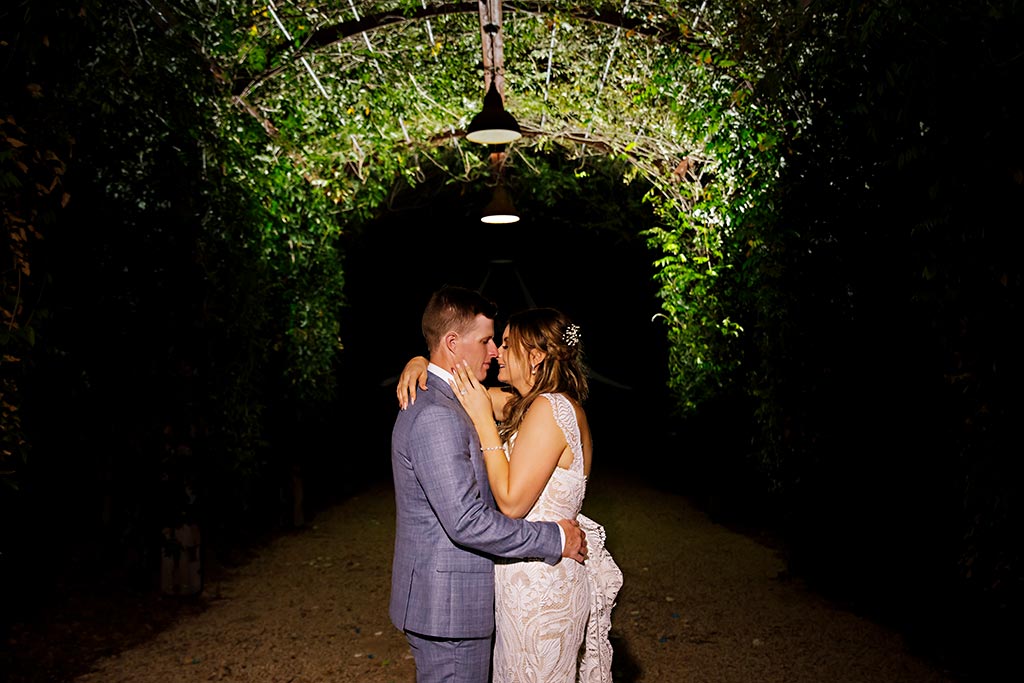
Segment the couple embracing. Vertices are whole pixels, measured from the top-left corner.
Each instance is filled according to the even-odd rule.
[[[581,353],[579,328],[555,309],[532,309],[511,316],[497,347],[494,336],[495,305],[475,291],[447,286],[433,294],[422,316],[422,330],[431,357],[410,360],[397,386],[400,410],[392,435],[392,462],[396,499],[396,536],[389,615],[394,625],[405,633],[415,660],[417,683],[611,682],[610,615],[623,575],[604,547],[604,529],[580,513],[591,463],[592,439],[582,404],[588,393]],[[503,388],[488,388],[481,384],[496,357]]]

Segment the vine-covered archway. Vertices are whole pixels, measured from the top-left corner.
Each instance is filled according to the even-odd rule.
[[[10,41],[26,74],[43,74],[45,83],[17,84],[25,98],[14,110],[40,116],[37,128],[5,138],[62,158],[72,153],[68,141],[79,138],[77,167],[98,169],[79,183],[71,215],[118,215],[98,258],[109,268],[141,250],[164,254],[193,242],[197,310],[212,341],[183,353],[220,358],[207,378],[212,405],[231,407],[217,417],[227,461],[251,462],[261,442],[264,396],[244,400],[270,375],[283,377],[281,392],[299,402],[330,398],[337,384],[335,369],[347,332],[341,329],[340,304],[345,301],[344,239],[368,226],[405,188],[423,188],[439,182],[483,189],[493,180],[488,150],[464,140],[465,127],[481,105],[486,79],[484,3],[334,0],[320,3],[229,0],[213,3],[149,0],[126,4],[92,0],[77,10],[39,1],[21,33]],[[505,150],[504,170],[515,179],[518,204],[554,207],[579,190],[581,177],[614,176],[651,204],[651,219],[631,228],[654,249],[653,269],[670,353],[668,375],[680,412],[692,411],[727,385],[739,361],[739,327],[727,294],[737,255],[749,249],[743,231],[756,224],[777,173],[778,120],[788,117],[793,133],[802,125],[794,109],[755,97],[758,88],[802,39],[804,9],[770,1],[757,8],[704,0],[664,4],[630,0],[618,5],[583,0],[501,4],[502,73],[506,103],[526,134]],[[27,341],[34,322],[28,308],[13,309],[12,320]],[[181,287],[156,267],[157,290]],[[69,245],[67,252],[80,253],[91,245]],[[170,324],[154,315],[154,328]]]
[[[581,170],[594,158],[617,160],[623,183],[642,182],[660,221],[637,228],[664,257],[657,263],[668,333],[673,339],[676,390],[683,411],[720,387],[734,360],[721,344],[740,330],[728,313],[715,305],[717,280],[729,260],[730,228],[769,186],[775,161],[773,136],[764,132],[781,114],[752,106],[754,89],[770,68],[757,46],[788,30],[802,13],[775,7],[770,20],[726,3],[694,2],[668,6],[626,0],[620,7],[601,2],[502,3],[501,26],[506,107],[515,114],[526,135],[508,148],[504,167],[520,179],[518,191],[550,205],[568,185],[543,181],[544,156],[553,153],[576,159]],[[490,173],[487,151],[463,139],[466,125],[480,106],[486,81],[485,3],[341,2],[241,2],[193,7],[165,2],[158,13],[167,31],[185,35],[225,87],[215,115],[231,174],[251,195],[263,198],[265,248],[295,263],[313,256],[325,238],[356,227],[386,204],[397,183],[415,186],[439,169],[453,182],[487,183]],[[284,183],[310,196],[297,216],[294,202],[281,202]],[[702,299],[699,313],[689,302]]]

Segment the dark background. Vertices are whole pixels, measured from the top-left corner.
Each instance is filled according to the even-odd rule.
[[[397,406],[394,381],[409,357],[427,354],[420,330],[420,315],[433,290],[447,283],[480,290],[499,305],[496,334],[500,335],[506,315],[533,305],[559,308],[581,326],[585,358],[591,373],[591,397],[586,406],[596,441],[597,473],[603,464],[622,463],[639,470],[660,461],[660,454],[649,447],[652,439],[672,432],[671,406],[666,386],[667,344],[662,323],[653,318],[659,309],[649,251],[640,238],[611,230],[595,231],[582,223],[566,223],[565,216],[585,216],[587,205],[562,207],[565,213],[549,219],[545,210],[520,203],[523,219],[517,223],[491,226],[478,221],[483,195],[464,197],[457,189],[417,200],[424,202],[386,215],[351,242],[346,257],[347,298],[343,327],[346,331],[340,371],[343,410],[359,416],[355,423],[368,426],[363,437],[385,455]],[[386,456],[373,474],[391,476]],[[605,204],[599,210],[613,215],[623,208]],[[628,219],[652,221],[650,214],[621,216]]]

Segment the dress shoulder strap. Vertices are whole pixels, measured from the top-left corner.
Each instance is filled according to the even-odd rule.
[[[545,393],[541,395],[551,403],[555,420],[562,432],[573,454],[573,460],[568,469],[583,474],[583,455],[581,438],[575,408],[572,402],[566,395],[557,393]]]

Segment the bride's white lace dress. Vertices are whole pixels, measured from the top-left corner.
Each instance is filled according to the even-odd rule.
[[[525,518],[535,521],[578,518],[586,534],[589,556],[584,566],[567,558],[553,566],[541,561],[498,561],[495,572],[496,614],[496,637],[494,653],[493,683],[611,683],[610,613],[622,581],[622,574],[604,547],[604,528],[580,514],[586,489],[580,433],[573,404],[566,396],[559,394],[542,394],[552,405],[554,415],[575,457],[567,470],[557,466],[535,505]],[[507,451],[514,450],[514,435]]]

